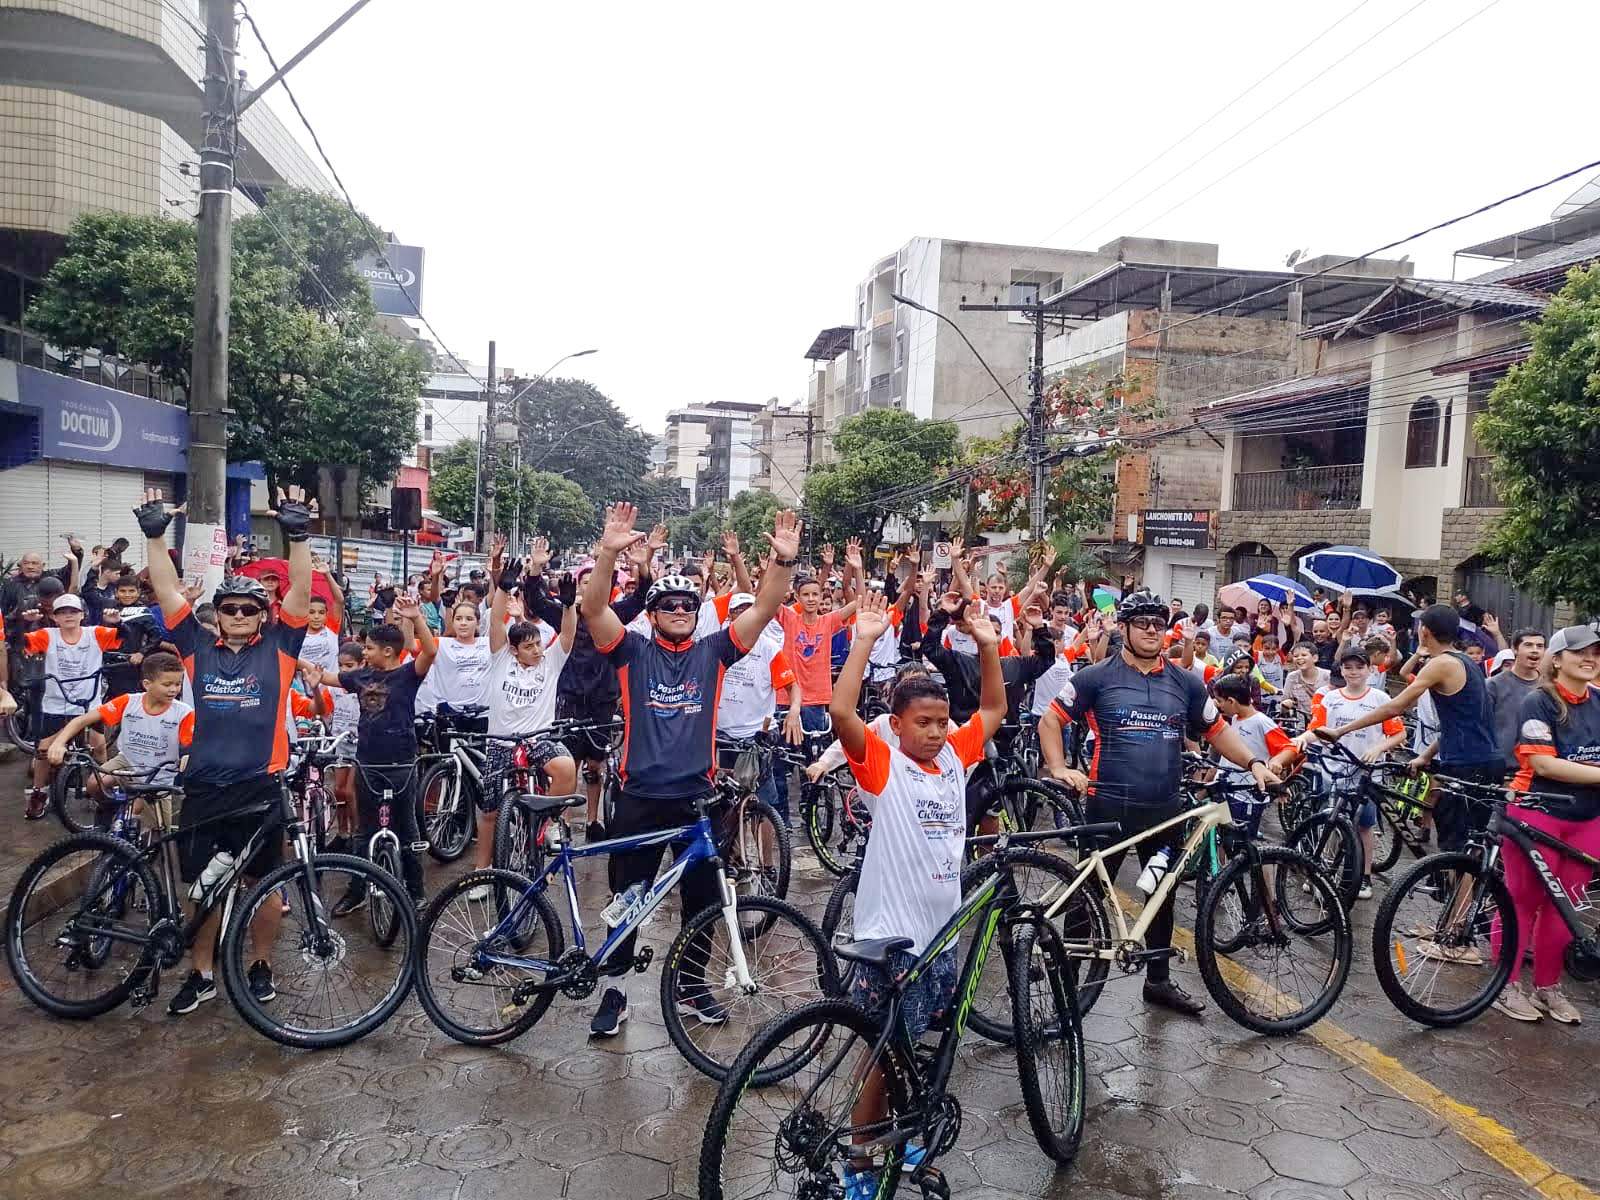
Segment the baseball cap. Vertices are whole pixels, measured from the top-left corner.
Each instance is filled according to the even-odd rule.
[[[754,604],[756,598],[753,594],[746,592],[736,592],[731,595],[729,601],[729,608],[730,610]]]
[[[70,593],[64,593],[54,599],[52,607],[56,609],[65,608],[83,611],[84,606],[81,599],[78,595]]]
[[[1338,660],[1341,665],[1345,662],[1354,659],[1370,665],[1370,658],[1365,648],[1361,643],[1353,641],[1345,644],[1340,650]]]
[[[1579,625],[1566,627],[1559,630],[1552,636],[1547,645],[1548,652],[1552,654],[1570,650],[1581,650],[1600,642],[1600,634],[1593,626]]]

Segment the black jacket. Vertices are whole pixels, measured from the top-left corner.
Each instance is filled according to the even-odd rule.
[[[922,643],[922,656],[943,676],[950,701],[951,719],[963,724],[978,710],[981,691],[980,663],[976,655],[951,650],[943,646],[943,635],[951,616],[941,607],[931,615],[927,632]],[[1030,654],[1019,657],[1006,657],[1001,660],[1002,674],[1006,685],[1008,722],[1016,720],[1022,696],[1029,685],[1048,670],[1056,661],[1057,647],[1047,627],[1035,630]]]
[[[580,699],[586,704],[600,704],[614,701],[620,696],[620,685],[614,668],[607,657],[597,650],[586,622],[580,615],[577,622],[573,647],[558,682],[558,698]],[[523,592],[525,605],[532,614],[559,630],[564,610],[547,589],[542,578],[534,577],[525,581]],[[643,587],[634,593],[621,596],[610,607],[624,627],[639,616],[644,606]]]

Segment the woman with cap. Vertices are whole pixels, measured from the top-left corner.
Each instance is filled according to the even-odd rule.
[[[1538,807],[1511,804],[1507,814],[1590,855],[1600,855],[1600,740],[1600,701],[1593,686],[1600,673],[1600,635],[1592,626],[1572,626],[1558,630],[1550,640],[1543,682],[1523,700],[1516,752],[1520,768],[1510,785],[1513,792],[1539,792],[1542,798]],[[1518,946],[1515,973],[1495,1002],[1496,1009],[1515,1020],[1534,1022],[1546,1015],[1563,1024],[1579,1024],[1582,1015],[1559,991],[1560,973],[1572,934],[1552,902],[1538,869],[1520,848],[1507,838],[1503,843],[1504,878],[1516,911]],[[1585,865],[1545,847],[1542,852],[1551,870],[1570,896],[1580,895],[1591,879]],[[1533,953],[1533,989],[1530,995],[1521,982],[1523,959],[1530,945]]]

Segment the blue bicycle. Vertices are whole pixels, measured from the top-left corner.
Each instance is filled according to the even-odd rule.
[[[520,1036],[544,1016],[557,992],[579,1001],[594,994],[603,978],[646,971],[655,953],[648,945],[625,957],[617,949],[640,929],[692,868],[715,870],[721,901],[688,918],[666,954],[660,989],[663,1020],[674,1045],[695,1068],[719,1081],[756,1029],[789,1010],[838,992],[837,968],[827,943],[815,925],[796,908],[772,896],[739,896],[716,844],[709,795],[696,803],[697,820],[688,825],[575,847],[562,813],[586,803],[584,794],[505,796],[526,812],[532,828],[545,824],[545,865],[535,878],[500,869],[474,870],[439,892],[423,917],[418,995],[431,1020],[452,1038],[471,1045],[498,1045]],[[651,886],[637,885],[613,900],[602,915],[610,930],[593,954],[587,949],[574,864],[579,860],[669,845],[675,846],[676,858]],[[572,946],[567,947],[556,911],[547,894],[554,880],[564,891],[569,909]]]

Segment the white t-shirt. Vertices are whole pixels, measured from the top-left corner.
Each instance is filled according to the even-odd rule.
[[[920,952],[960,906],[960,882],[966,823],[965,794],[966,768],[983,758],[984,742],[981,717],[975,717],[951,736],[932,764],[923,766],[868,729],[863,760],[849,762],[861,794],[873,814],[873,830],[866,849],[855,906],[854,935],[857,939],[900,937],[912,938],[911,952]]]
[[[1088,647],[1071,645],[1078,633],[1069,626],[1067,631],[1057,638],[1058,649],[1055,662],[1035,681],[1031,710],[1036,717],[1042,717],[1060,692],[1063,686],[1080,667],[1089,663]]]
[[[456,707],[484,704],[490,661],[488,636],[480,635],[470,642],[462,642],[454,636],[439,640],[436,657],[418,693],[416,705],[417,711],[432,711],[442,703]]]
[[[360,712],[359,701],[356,694],[339,688],[328,689],[332,699],[332,710],[330,718],[330,734],[336,737],[348,732],[354,736],[358,731]]]
[[[1230,721],[1230,727],[1239,735],[1252,757],[1268,761],[1292,744],[1277,723],[1264,714],[1257,712],[1247,719]],[[1238,783],[1251,777],[1251,772],[1224,760],[1221,765],[1221,774],[1231,782]]]
[[[338,634],[333,628],[325,625],[323,629],[315,632],[308,630],[304,637],[300,654],[300,658],[310,662],[327,672],[338,673],[338,652],[340,641]]]
[[[1318,693],[1313,702],[1313,711],[1307,729],[1325,726],[1335,728],[1349,724],[1387,703],[1391,697],[1376,688],[1369,687],[1361,696],[1352,698],[1341,688],[1330,688]],[[1402,731],[1403,725],[1399,718],[1392,718],[1377,726],[1369,726],[1344,737],[1341,743],[1359,758],[1392,736]],[[1330,755],[1323,758],[1324,771],[1336,786],[1351,784],[1358,775],[1356,768],[1341,756]]]
[[[779,689],[786,689],[796,681],[781,642],[775,643],[760,635],[751,651],[725,670],[717,708],[717,732],[731,738],[745,739],[754,736],[773,716]]]
[[[29,653],[44,653],[44,675],[55,677],[43,681],[42,712],[53,715],[80,715],[99,698],[101,680],[95,675],[102,670],[104,649],[115,649],[120,639],[119,631],[110,627],[81,625],[76,642],[67,643],[60,628],[52,627],[31,631],[24,635],[24,644]]]
[[[145,693],[120,695],[99,708],[98,715],[103,725],[120,727],[117,753],[129,762],[139,775],[133,782],[155,786],[173,783],[178,761],[190,746],[193,734],[193,707],[180,701],[173,701],[162,713],[154,714],[147,710]]]
[[[547,648],[539,664],[533,667],[523,667],[517,662],[513,648],[508,644],[491,657],[487,678],[488,733],[503,736],[521,736],[537,732],[550,726],[555,720],[557,682],[568,655],[559,640]]]

